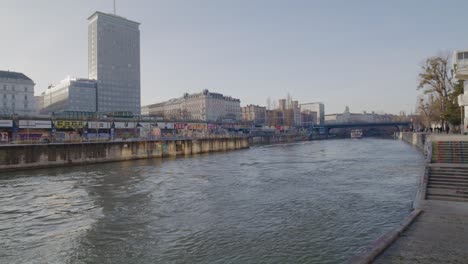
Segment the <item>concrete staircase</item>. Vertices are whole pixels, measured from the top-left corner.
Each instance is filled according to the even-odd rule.
[[[426,191],[426,200],[440,200],[449,201],[468,202],[468,166],[464,164],[431,164],[428,169],[428,175]]]
[[[436,141],[432,143],[432,158],[431,163],[449,163],[464,164],[468,164],[468,141]]]

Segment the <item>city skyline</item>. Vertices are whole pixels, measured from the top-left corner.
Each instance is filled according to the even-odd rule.
[[[417,76],[421,62],[427,57],[463,48],[468,39],[462,36],[462,17],[446,16],[443,24],[427,19],[437,14],[454,13],[461,5],[433,2],[406,3],[402,1],[382,6],[365,0],[361,5],[341,4],[348,12],[333,9],[333,4],[296,1],[287,4],[276,1],[230,2],[206,1],[198,4],[179,1],[162,1],[155,3],[148,1],[122,1],[117,2],[117,14],[131,20],[141,22],[141,51],[142,105],[164,101],[188,93],[207,89],[240,98],[243,105],[251,104],[266,105],[266,98],[280,99],[288,93],[301,102],[320,101],[326,104],[326,113],[341,113],[347,104],[354,112],[369,111],[381,111],[397,114],[401,111],[412,112],[415,105]],[[45,4],[26,0],[6,1],[0,13],[0,22],[8,27],[4,30],[9,39],[0,44],[3,51],[0,69],[23,72],[36,82],[36,95],[44,91],[48,86],[68,75],[79,77],[87,76],[87,17],[96,11],[113,13],[113,1],[49,1]],[[430,30],[441,34],[440,38],[429,37]]]

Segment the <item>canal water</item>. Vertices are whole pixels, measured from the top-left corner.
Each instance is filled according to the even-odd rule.
[[[424,159],[416,149],[400,141],[377,139],[333,140],[255,147],[245,150],[172,159],[156,159],[0,174],[0,263],[341,263],[358,252],[383,233],[397,226],[409,212],[416,194],[418,178],[424,171]]]

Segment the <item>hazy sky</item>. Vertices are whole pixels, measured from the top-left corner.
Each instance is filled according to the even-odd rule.
[[[117,0],[117,14],[141,23],[141,53],[142,105],[181,96],[185,92],[196,92],[207,89],[240,98],[242,105],[253,103],[265,105],[268,95],[273,99],[284,97],[289,93],[300,102],[321,101],[325,103],[327,113],[342,112],[347,104],[353,112],[371,110],[397,113],[401,110],[412,112],[416,101],[417,75],[421,64],[426,57],[455,49],[468,49],[468,24],[464,10],[468,10],[468,1],[412,0],[390,1],[274,0]],[[36,82],[36,94],[40,93],[51,83],[55,84],[67,76],[87,77],[87,17],[95,11],[112,12],[113,0],[0,0],[0,69],[23,72]]]

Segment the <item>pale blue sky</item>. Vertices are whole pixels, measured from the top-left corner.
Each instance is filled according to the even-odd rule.
[[[252,103],[265,105],[268,95],[273,99],[284,97],[289,93],[300,102],[321,101],[325,103],[327,113],[342,112],[347,104],[353,112],[371,110],[397,113],[401,110],[412,112],[416,101],[417,74],[425,57],[458,49],[468,49],[468,24],[464,10],[468,10],[468,1],[412,0],[387,1],[371,0],[366,1],[336,0],[184,0],[117,0],[117,14],[141,23],[141,54],[142,104],[148,104],[180,96],[185,92],[196,92],[207,89],[240,98],[243,105]],[[67,76],[87,77],[87,17],[95,11],[112,12],[112,0],[0,0],[0,69],[24,72],[36,82],[36,94],[40,93],[51,83],[57,83]]]

